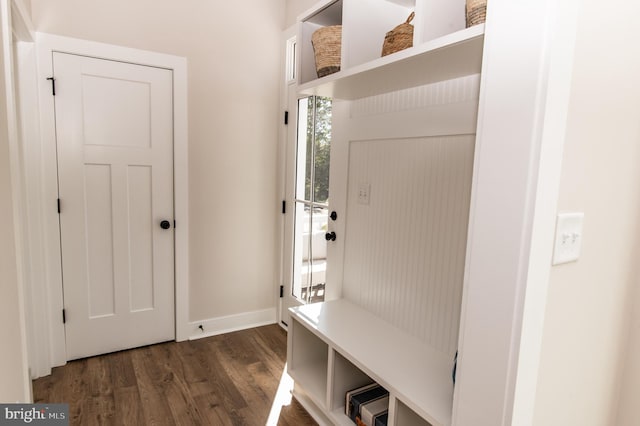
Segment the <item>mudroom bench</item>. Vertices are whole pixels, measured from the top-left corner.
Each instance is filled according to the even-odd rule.
[[[294,395],[299,401],[321,425],[351,425],[355,424],[345,415],[345,396],[346,392],[375,381],[389,391],[389,410],[388,425],[407,426],[415,425],[430,426],[445,426],[451,424],[453,393],[454,387],[451,374],[453,365],[452,357],[435,350],[417,339],[371,313],[344,299],[306,305],[290,308],[291,319],[288,336],[288,372],[295,382]]]

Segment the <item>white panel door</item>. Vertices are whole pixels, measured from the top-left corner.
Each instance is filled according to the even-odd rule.
[[[172,71],[164,69],[55,52],[53,62],[56,88],[55,105],[59,178],[60,216],[67,358],[75,359],[174,339],[173,146],[172,89]]]

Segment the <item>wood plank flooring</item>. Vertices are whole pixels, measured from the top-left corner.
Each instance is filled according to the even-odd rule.
[[[181,343],[171,342],[74,361],[53,370],[52,375],[33,381],[34,402],[39,403],[69,403],[71,425],[261,425],[270,424],[286,426],[317,425],[294,398],[285,405],[274,403],[286,360],[286,334],[277,324]],[[273,404],[276,414],[269,419]]]

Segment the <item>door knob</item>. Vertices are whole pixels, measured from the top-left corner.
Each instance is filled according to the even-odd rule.
[[[163,229],[169,229],[171,227],[171,223],[167,220],[163,220],[162,222],[161,220],[160,227]]]
[[[334,221],[336,221],[338,216],[337,217],[337,213],[336,211],[332,211],[329,217]]]
[[[328,241],[335,241],[336,239],[336,233],[332,231],[333,232],[327,232],[325,235],[325,239]]]

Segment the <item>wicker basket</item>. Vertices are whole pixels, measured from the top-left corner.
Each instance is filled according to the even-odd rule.
[[[466,0],[466,27],[469,27],[480,24],[485,22],[486,12],[487,0]]]
[[[336,72],[340,70],[341,62],[341,51],[342,29],[341,25],[322,27],[312,34],[312,43],[314,51],[317,74],[319,78]]]
[[[399,25],[387,33],[384,40],[381,57],[412,47],[413,45],[413,25],[409,23],[414,19],[416,13],[412,12],[407,19],[406,22]]]

